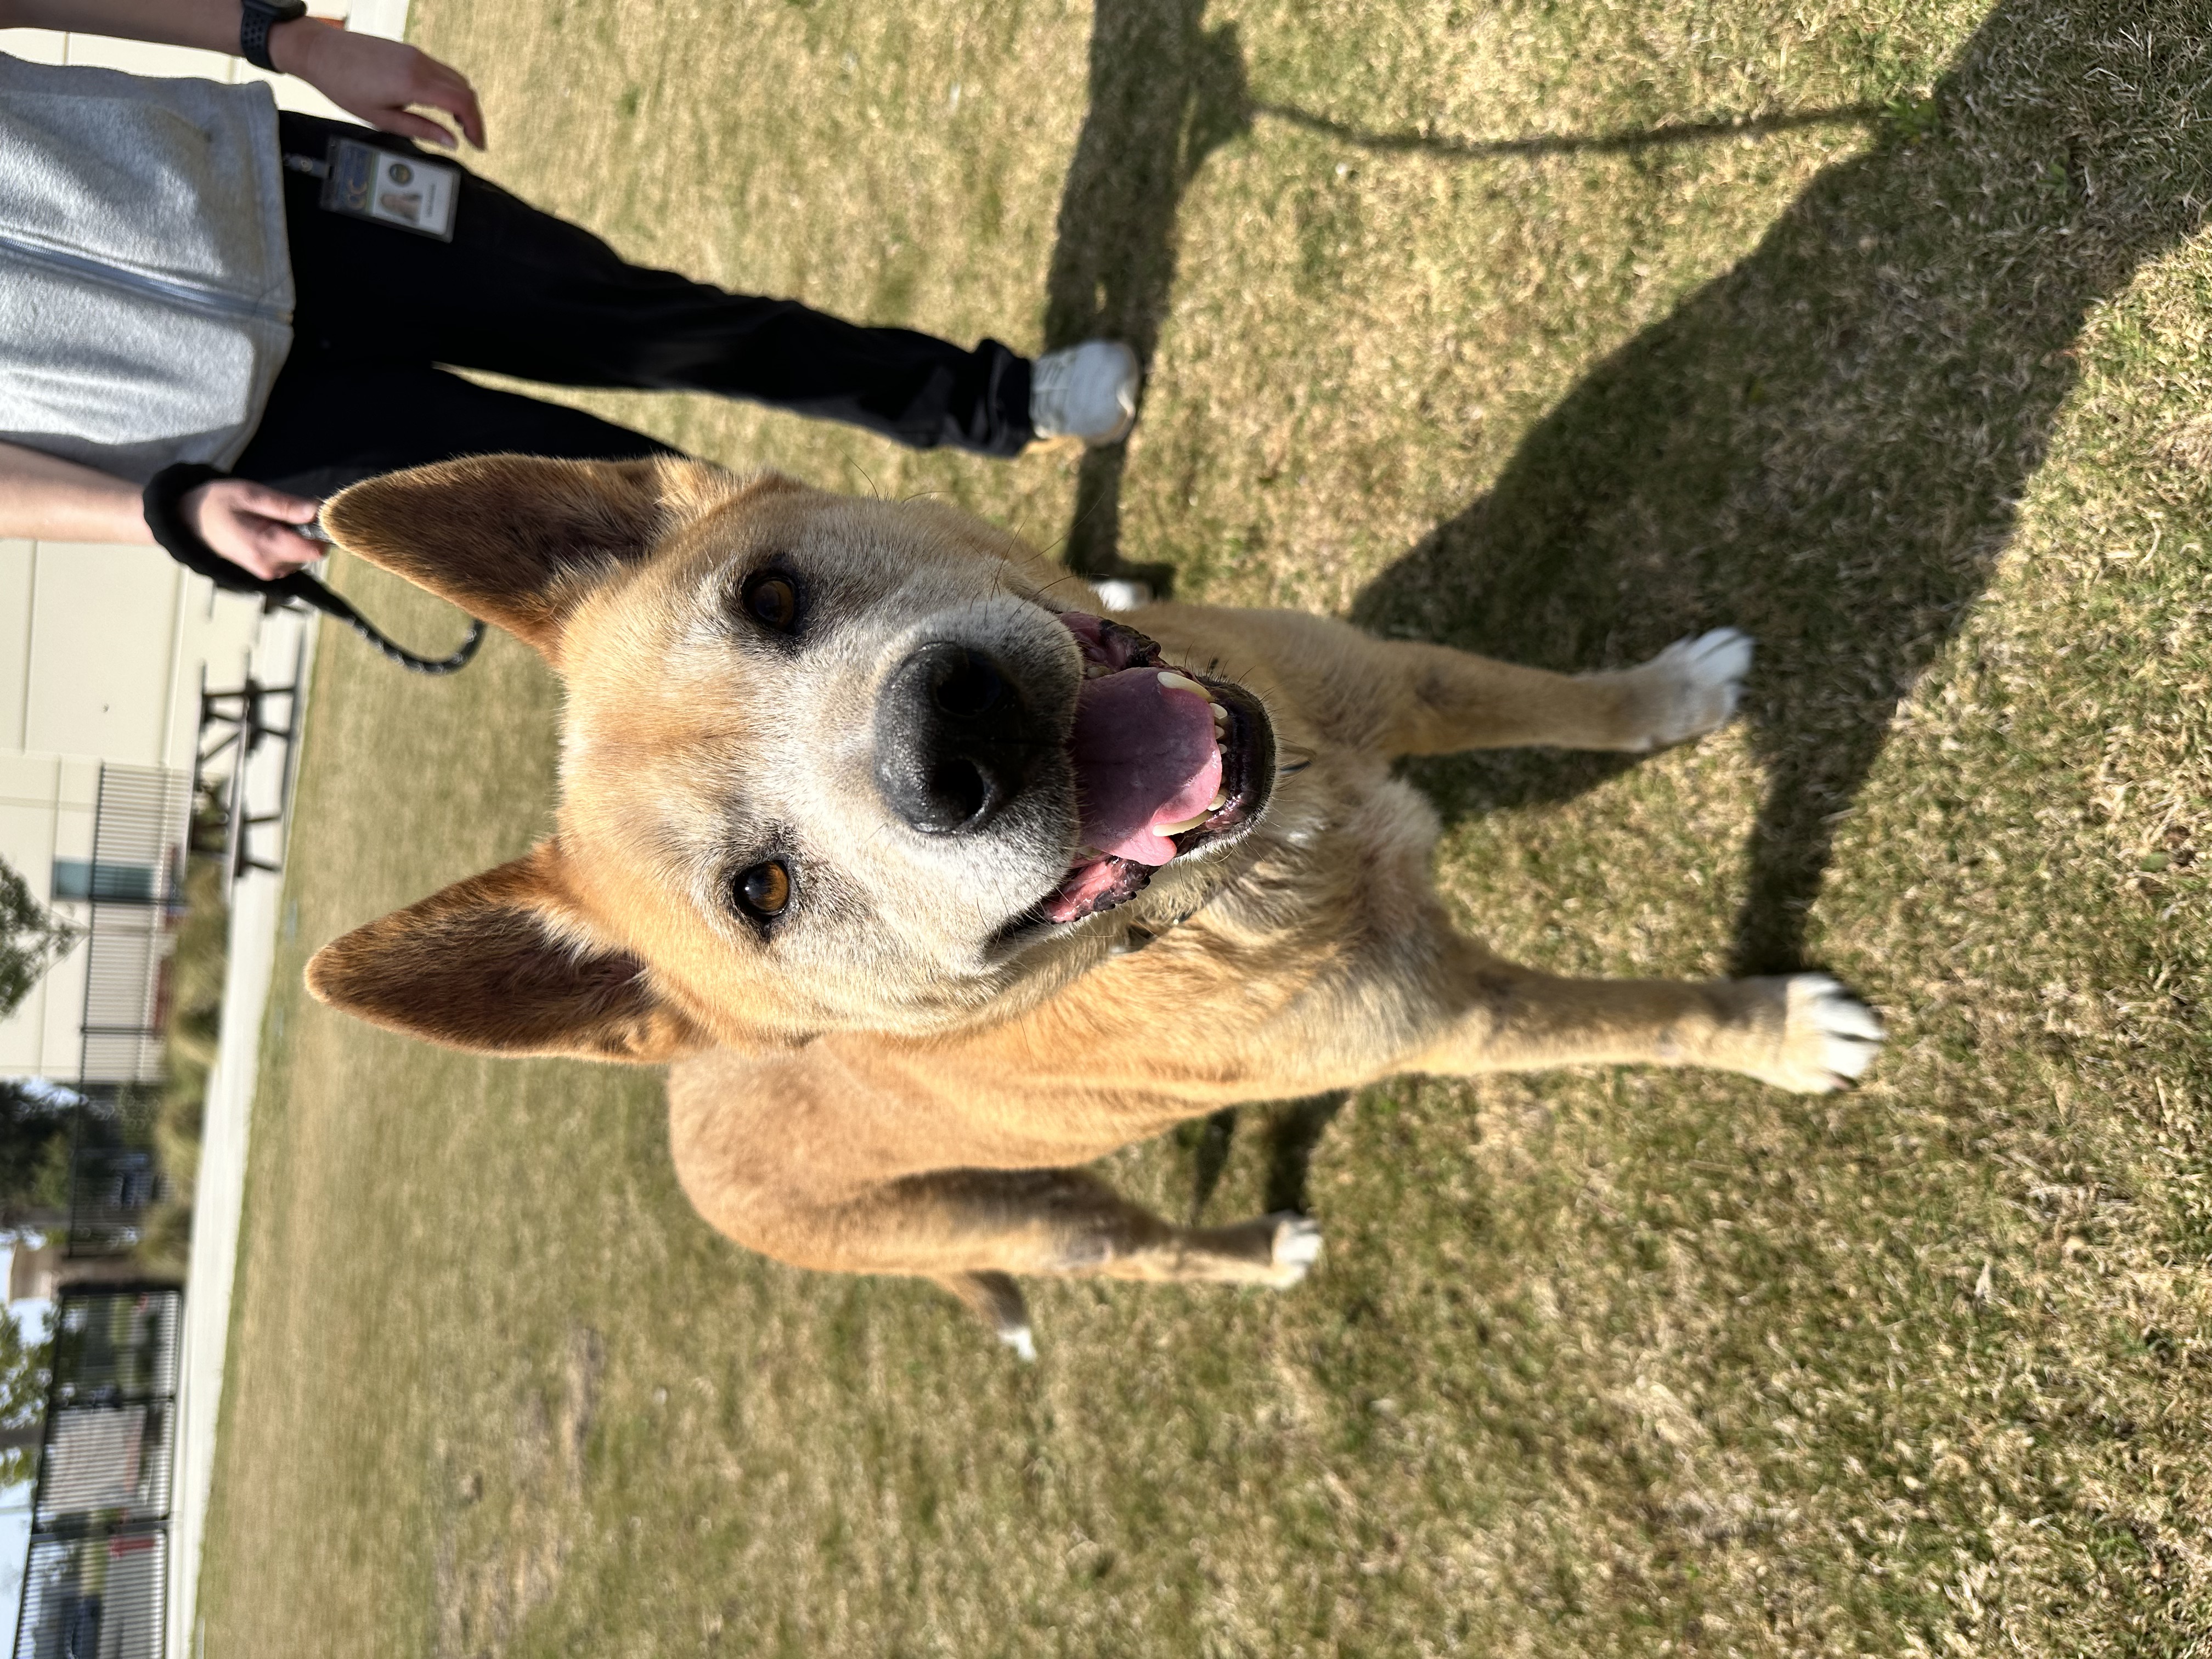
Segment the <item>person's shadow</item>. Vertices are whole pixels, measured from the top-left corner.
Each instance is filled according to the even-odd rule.
[[[1043,341],[1051,349],[1096,337],[1126,342],[1149,370],[1171,295],[1177,247],[1176,219],[1182,197],[1210,154],[1249,127],[1251,117],[1236,26],[1203,27],[1206,0],[1098,0],[1090,50],[1090,104],[1063,189],[1048,280]],[[1079,466],[1076,501],[1062,557],[1079,575],[1136,577],[1164,597],[1173,583],[1171,566],[1125,563],[1119,547],[1119,489],[1127,450],[1117,444],[1087,453]]]
[[[2183,6],[2014,0],[1992,11],[1938,87],[1932,106],[1894,110],[1865,155],[1822,172],[1748,257],[1595,368],[1527,437],[1492,490],[1424,538],[1363,593],[1353,614],[1365,626],[1560,670],[1627,665],[1690,631],[1732,623],[1759,642],[1744,713],[1768,775],[1733,953],[1738,972],[1798,967],[1837,823],[1852,810],[1898,707],[1983,593],[2078,370],[2071,351],[2087,311],[2202,223],[2212,166],[2212,103]],[[1417,773],[1449,815],[1574,795],[1632,762],[1539,751],[1425,763]]]

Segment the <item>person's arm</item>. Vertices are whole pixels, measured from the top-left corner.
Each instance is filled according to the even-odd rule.
[[[310,17],[276,25],[269,33],[269,57],[279,70],[308,82],[341,107],[377,128],[451,149],[455,140],[442,125],[410,112],[410,105],[435,108],[453,116],[474,147],[483,148],[485,130],[477,97],[466,80],[450,67],[404,43],[349,33]],[[240,0],[0,0],[0,27],[33,27],[88,33],[237,54],[241,20]]]
[[[155,539],[143,518],[142,491],[126,480],[13,444],[0,442],[0,538],[17,538],[60,542],[151,544]],[[313,521],[320,504],[243,478],[212,481],[183,497],[182,511],[205,543],[217,553],[264,580],[283,577],[319,558],[325,550],[292,527]]]
[[[150,544],[154,538],[144,522],[139,490],[125,480],[12,444],[0,443],[0,538],[92,543]]]

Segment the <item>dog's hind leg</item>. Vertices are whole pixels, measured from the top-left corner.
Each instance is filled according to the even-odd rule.
[[[967,1170],[912,1176],[882,1182],[832,1208],[804,1214],[787,1210],[773,1239],[747,1237],[743,1242],[788,1261],[794,1245],[816,1265],[847,1271],[904,1273],[930,1276],[1022,1274],[1255,1284],[1285,1288],[1301,1280],[1318,1251],[1318,1231],[1304,1218],[1285,1212],[1217,1227],[1178,1226],[1124,1199],[1086,1170]]]
[[[1012,1277],[1002,1273],[988,1272],[934,1276],[935,1282],[965,1304],[1024,1362],[1034,1361],[1036,1353],[1025,1299]]]
[[[903,1274],[930,1278],[959,1297],[1018,1352],[1028,1345],[1027,1314],[1012,1275],[1073,1276],[1242,1284],[1286,1288],[1300,1281],[1320,1252],[1319,1230],[1305,1217],[1284,1212],[1218,1227],[1178,1227],[1124,1200],[1099,1179],[1081,1170],[945,1171],[893,1179],[827,1205],[797,1203],[759,1188],[714,1207],[709,1218],[746,1247],[794,1265],[843,1272]]]

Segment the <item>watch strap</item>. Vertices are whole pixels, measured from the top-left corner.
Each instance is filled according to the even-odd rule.
[[[306,0],[242,0],[240,36],[240,54],[256,67],[276,73],[276,66],[269,56],[268,41],[270,30],[277,24],[295,21],[307,15]]]

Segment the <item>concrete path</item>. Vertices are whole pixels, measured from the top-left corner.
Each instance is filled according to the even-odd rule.
[[[283,921],[282,875],[249,871],[233,887],[222,1033],[207,1093],[185,1299],[172,1501],[170,1579],[166,1653],[173,1659],[198,1659],[197,1597],[204,1525],[210,1495],[242,1212],[252,1106],[275,953]],[[295,661],[311,672],[317,620],[283,611],[264,619],[252,659],[256,678],[279,684],[289,682]],[[246,801],[253,814],[273,811],[283,799],[287,759],[283,744],[267,744],[248,763]],[[281,862],[275,824],[256,831],[255,855]],[[304,732],[305,690],[295,729]],[[282,828],[289,842],[289,816]],[[281,720],[281,703],[270,711]]]

